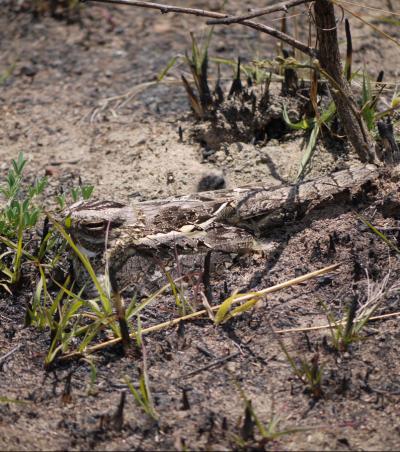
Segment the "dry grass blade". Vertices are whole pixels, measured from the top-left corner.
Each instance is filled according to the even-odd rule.
[[[205,116],[205,113],[203,108],[199,100],[184,75],[181,75],[182,80],[183,84],[188,96],[190,104],[196,116],[201,119]]]
[[[344,325],[346,321],[345,320],[338,322],[334,325],[330,324],[321,325],[310,327],[303,327],[287,329],[279,330],[275,330],[275,333],[278,334],[299,333],[313,331],[317,331],[322,330],[329,329],[333,326],[338,325]],[[384,320],[392,318],[400,317],[400,312],[393,313],[385,314],[382,315],[370,317],[369,320],[370,321]]]
[[[391,15],[396,16],[400,16],[400,13],[394,12],[396,11],[381,9],[383,8],[378,8],[359,3],[346,0],[340,0],[340,3],[343,3],[355,6],[358,6],[364,9],[366,9],[374,11]]]
[[[296,285],[312,279],[316,277],[333,271],[339,268],[341,264],[337,264],[331,265],[299,277],[286,281],[260,291],[249,294],[238,295],[235,299],[235,303],[250,300],[256,298],[261,298],[268,294]],[[176,325],[183,321],[194,319],[208,314],[207,310],[204,309],[187,315],[146,328],[141,331],[141,335],[149,334],[149,333],[162,330]],[[86,348],[85,353],[86,354],[91,354],[119,343],[122,338],[117,338]],[[84,354],[79,352],[73,352],[60,357],[60,361],[65,361],[82,357]],[[222,305],[219,305],[211,307],[212,311],[218,311]],[[136,338],[136,332],[132,332],[130,336]]]
[[[332,0],[334,4],[335,4],[341,7],[345,11],[362,22],[366,25],[370,27],[375,31],[380,34],[387,39],[391,41],[400,47],[400,42],[398,41],[394,38],[363,18],[358,14],[347,8],[343,5],[341,0]]]

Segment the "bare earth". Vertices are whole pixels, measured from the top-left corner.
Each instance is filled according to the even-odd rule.
[[[328,206],[297,222],[271,232],[272,252],[239,257],[233,264],[225,281],[213,280],[215,302],[235,290],[258,290],[334,263],[343,263],[337,272],[272,295],[255,310],[219,328],[207,318],[146,336],[150,384],[160,420],[156,424],[143,414],[128,393],[122,430],[104,426],[104,414],[113,415],[118,405],[125,375],[137,382],[140,358],[134,355],[122,357],[117,349],[96,355],[97,378],[93,384],[88,362],[70,363],[45,371],[42,364],[49,346],[49,332],[23,327],[26,306],[33,295],[28,285],[14,296],[0,294],[0,450],[81,450],[182,449],[223,450],[240,448],[235,438],[243,433],[244,405],[234,381],[244,389],[258,417],[266,426],[274,413],[281,419],[280,430],[301,429],[269,442],[248,444],[269,450],[397,450],[400,443],[400,367],[398,357],[400,334],[398,318],[370,323],[363,333],[363,340],[353,344],[346,354],[335,354],[329,347],[329,330],[282,334],[282,339],[293,356],[311,358],[318,352],[323,369],[323,398],[314,401],[295,377],[271,329],[270,321],[276,330],[327,324],[326,317],[317,302],[322,301],[334,312],[343,315],[348,297],[355,287],[363,298],[369,288],[379,286],[389,272],[387,288],[397,283],[400,264],[397,256],[359,221],[355,212],[361,212],[377,226],[387,228],[389,237],[399,245],[399,213],[387,214],[377,206],[368,205],[368,195],[351,203]],[[70,24],[47,17],[34,20],[28,12],[16,14],[8,5],[0,17],[0,75],[13,66],[13,73],[0,88],[0,175],[4,178],[11,160],[22,150],[29,161],[27,171],[30,177],[47,174],[50,180],[49,197],[81,181],[95,186],[95,198],[131,202],[195,192],[201,177],[211,174],[223,175],[229,188],[255,182],[276,185],[294,180],[301,156],[303,135],[297,133],[258,144],[236,142],[224,143],[213,153],[192,134],[198,125],[189,110],[183,87],[176,82],[184,67],[175,68],[165,83],[152,83],[173,56],[182,55],[190,48],[190,30],[198,36],[207,29],[202,19],[133,8],[89,5],[82,12],[83,24]],[[351,16],[356,68],[366,67],[374,79],[382,68],[389,86],[399,80],[400,48]],[[232,59],[273,59],[276,53],[276,41],[240,26],[215,28],[209,55]],[[324,141],[319,144],[309,177],[347,167],[356,159],[342,146]],[[179,316],[175,306],[161,297],[146,314],[144,326]],[[400,25],[383,22],[384,12],[374,12],[352,5],[352,9],[400,41]],[[400,294],[394,289],[377,314],[400,311]],[[222,1],[189,1],[180,5],[218,9]],[[71,400],[62,397],[69,374],[71,378]],[[386,8],[382,0],[361,1],[367,6]],[[242,1],[230,0],[227,7],[231,11],[240,10]],[[1,403],[2,397],[20,400],[23,404]],[[298,17],[299,26],[309,23],[305,14]],[[19,345],[19,349],[3,361],[2,356]],[[211,64],[211,78],[216,77],[216,66]],[[223,68],[223,77],[231,76],[230,69]],[[183,141],[179,139],[178,127],[183,129]],[[246,6],[259,6],[259,2],[251,1]]]

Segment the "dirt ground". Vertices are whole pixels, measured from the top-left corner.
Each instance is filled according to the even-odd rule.
[[[322,397],[314,400],[295,376],[270,327],[278,330],[325,325],[328,321],[318,302],[324,302],[336,315],[344,315],[347,300],[355,291],[364,302],[369,292],[385,285],[387,295],[377,315],[400,311],[398,285],[399,257],[356,217],[360,211],[399,245],[400,238],[397,212],[389,214],[367,194],[352,203],[331,205],[270,233],[271,250],[267,253],[239,257],[228,270],[225,279],[213,281],[215,299],[234,290],[258,290],[337,262],[342,266],[333,273],[271,295],[258,308],[219,328],[206,318],[145,336],[150,383],[159,420],[154,423],[138,407],[128,393],[122,427],[104,420],[115,413],[124,389],[124,375],[137,382],[140,359],[133,354],[124,357],[114,348],[96,355],[97,379],[91,381],[91,368],[87,361],[58,365],[50,371],[42,367],[49,345],[49,332],[24,327],[25,309],[33,294],[28,285],[14,296],[0,295],[0,450],[225,450],[241,448],[238,437],[244,436],[245,406],[237,386],[241,385],[261,422],[267,425],[275,414],[281,420],[278,429],[290,432],[271,441],[249,440],[248,448],[274,450],[397,450],[400,438],[400,366],[398,355],[400,332],[397,317],[370,324],[346,353],[337,354],[329,346],[328,329],[280,335],[293,357],[310,359],[318,353],[323,370]],[[201,177],[212,174],[223,175],[227,188],[261,181],[270,186],[293,181],[298,170],[304,136],[299,132],[257,143],[233,141],[214,148],[191,133],[199,126],[190,113],[184,89],[178,81],[184,65],[174,68],[164,83],[156,83],[156,77],[173,57],[190,49],[190,30],[199,36],[207,29],[202,19],[120,6],[86,5],[81,14],[82,23],[71,23],[45,16],[34,20],[29,12],[18,9],[14,2],[4,2],[0,19],[0,74],[11,72],[0,87],[0,174],[3,179],[12,160],[23,150],[28,160],[28,176],[48,175],[49,197],[81,182],[95,185],[95,197],[130,203],[197,191]],[[393,90],[400,74],[400,48],[358,20],[350,16],[354,43],[354,66],[362,71],[364,65],[374,79],[382,68],[389,88]],[[273,59],[276,54],[276,41],[242,26],[216,27],[209,51],[210,56],[232,59]],[[355,160],[343,144],[319,142],[308,178],[345,168]],[[400,41],[400,24],[381,19],[388,14],[349,4],[345,5]],[[162,298],[145,314],[144,327],[179,316],[175,307]],[[181,5],[218,9],[223,1],[189,1]],[[391,2],[363,1],[364,6],[386,9]],[[239,1],[227,1],[229,11],[244,10]],[[297,18],[300,30],[309,20],[304,13]],[[380,199],[396,186],[383,186]],[[22,403],[2,403],[2,396]],[[211,64],[211,79],[217,76],[216,66]],[[231,70],[223,67],[223,78],[230,76]],[[259,2],[251,1],[246,6],[259,6]],[[70,398],[64,395],[70,383]]]

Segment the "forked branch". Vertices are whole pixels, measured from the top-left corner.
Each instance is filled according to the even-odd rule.
[[[226,25],[234,23],[242,23],[243,21],[258,17],[276,12],[282,11],[286,13],[290,8],[303,4],[310,3],[315,0],[292,0],[278,3],[278,4],[259,9],[255,9],[246,14],[235,16],[229,16],[222,19],[214,19],[207,21],[207,25],[215,25],[217,24]]]
[[[181,7],[157,3],[151,2],[131,0],[84,0],[87,1],[101,3],[119,4],[129,6],[133,6],[157,10],[164,14],[172,12],[212,18],[217,19],[222,19],[227,18],[227,14],[202,9]],[[309,56],[314,57],[316,56],[316,50],[291,36],[276,29],[260,23],[248,20],[243,20],[239,22],[241,24],[272,36],[299,50]],[[304,3],[312,0],[295,0]]]

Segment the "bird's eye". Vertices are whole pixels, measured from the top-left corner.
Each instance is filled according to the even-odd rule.
[[[84,228],[88,230],[88,231],[97,232],[103,231],[105,227],[105,225],[104,221],[100,221],[98,222],[88,223],[84,225]]]
[[[101,233],[107,230],[107,227],[110,231],[113,229],[120,226],[124,222],[119,220],[108,221],[104,220],[100,220],[98,221],[94,221],[89,223],[81,224],[81,228],[86,230],[87,232],[92,233]]]

